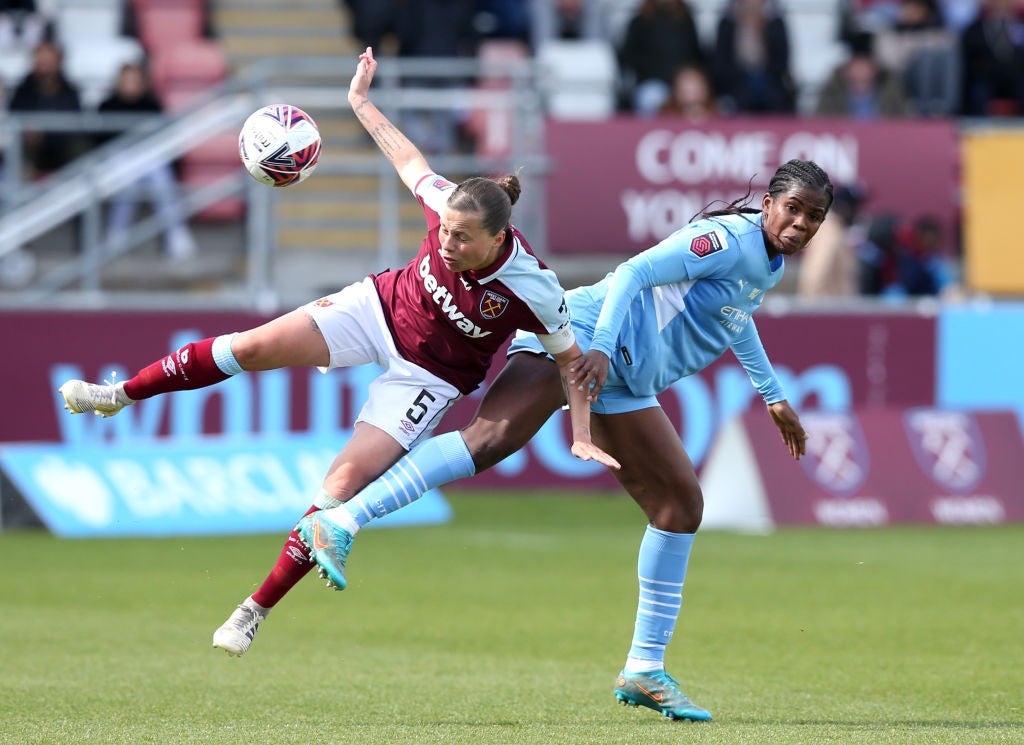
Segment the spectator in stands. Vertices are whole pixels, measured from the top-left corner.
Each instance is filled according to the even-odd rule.
[[[194,256],[197,248],[183,215],[176,177],[170,164],[164,164],[140,176],[137,182],[129,184],[112,199],[108,223],[108,240],[115,243],[122,239],[134,219],[142,192],[147,193],[163,223],[166,255],[175,260],[183,260]],[[137,63],[128,63],[121,68],[112,93],[98,106],[100,113],[162,114],[162,107],[151,89],[144,66]],[[118,132],[100,134],[97,145],[114,138]]]
[[[900,285],[899,290],[907,296],[935,296],[943,294],[949,290],[956,284],[957,270],[954,264],[943,253],[943,233],[942,226],[938,219],[931,215],[923,215],[909,224],[901,225],[897,230],[897,240],[899,244]]]
[[[899,14],[899,0],[839,0],[838,6],[839,22],[839,39],[847,45],[853,44],[859,36],[865,34],[874,34],[883,29],[890,28],[895,24]]]
[[[473,25],[475,10],[474,0],[417,0],[403,5],[398,22],[398,56],[409,58],[443,58],[472,57],[476,55],[478,41]],[[442,154],[472,147],[463,134],[468,113],[447,108],[433,108],[407,111],[402,118],[403,127],[426,154]],[[456,82],[449,78],[432,78],[420,76],[403,79],[403,86],[449,89]]]
[[[348,9],[351,20],[351,32],[361,45],[370,46],[376,49],[388,48],[385,39],[397,39],[400,25],[400,0],[340,0]]]
[[[915,31],[945,28],[938,0],[900,0],[898,7],[898,15],[892,28],[897,31]]]
[[[939,4],[944,26],[958,36],[974,19],[978,12],[980,0],[940,0]]]
[[[530,6],[521,0],[478,0],[473,22],[475,31],[481,38],[519,41],[526,45],[530,44],[531,34]]]
[[[796,93],[790,69],[790,49],[787,25],[774,0],[730,0],[718,22],[714,60],[714,80],[721,110],[731,113],[795,113]]]
[[[352,32],[362,45],[377,49],[393,47],[400,57],[456,57],[474,54],[476,37],[473,24],[477,9],[474,0],[418,0],[412,3],[399,0],[344,0],[352,16]]]
[[[60,48],[55,41],[44,39],[34,47],[32,69],[16,87],[9,102],[9,111],[20,113],[63,112],[77,112],[81,110],[79,91],[63,73],[63,56]],[[87,142],[75,133],[47,131],[27,131],[24,140],[26,160],[35,177],[44,176],[60,168],[85,151]]]
[[[628,91],[629,107],[640,115],[653,115],[671,97],[674,74],[682,67],[702,64],[704,58],[692,12],[685,0],[643,0],[628,23],[618,56],[623,86]]]
[[[851,117],[857,119],[904,116],[910,113],[910,106],[899,78],[879,66],[872,53],[869,35],[861,35],[854,41],[849,58],[835,69],[820,92],[815,111],[818,115]]]
[[[705,68],[698,65],[685,65],[677,70],[673,78],[670,98],[658,110],[658,115],[669,116],[681,116],[694,123],[704,121],[717,115],[715,97],[710,78]]]
[[[964,29],[960,43],[964,74],[961,113],[968,116],[1024,116],[1024,20],[1016,0],[984,0],[977,18]]]
[[[859,287],[857,247],[861,239],[862,226],[858,224],[859,215],[866,196],[864,188],[859,185],[838,185],[835,190],[832,208],[807,249],[803,252],[797,277],[796,294],[804,298],[850,298],[858,295]]]
[[[559,39],[579,39],[586,38],[585,25],[584,0],[556,0],[553,4],[555,11],[556,32]]]
[[[899,244],[897,238],[897,232],[900,220],[895,215],[883,214],[876,216],[871,220],[866,232],[865,238],[858,246],[858,260],[859,264],[858,281],[860,294],[869,296],[892,295],[900,295]]]
[[[925,116],[951,116],[958,110],[960,96],[959,53],[956,34],[944,27],[937,0],[900,0],[896,21],[891,27],[879,30],[874,37],[873,54],[879,65],[898,77],[906,92],[913,113]]]
[[[572,40],[601,38],[601,29],[597,3],[592,0],[523,0],[529,3],[530,7],[534,46],[538,47],[545,41],[555,39]]]
[[[880,215],[873,220],[867,231],[866,240],[861,243],[858,254],[861,262],[861,294],[898,298],[913,296],[934,296],[954,290],[958,273],[954,262],[944,256],[942,248],[943,231],[940,222],[931,215],[921,216],[911,223],[906,223],[896,215]]]
[[[406,57],[449,57],[472,56],[476,50],[476,35],[472,25],[475,14],[475,0],[419,0],[403,5],[399,21],[399,55]]]

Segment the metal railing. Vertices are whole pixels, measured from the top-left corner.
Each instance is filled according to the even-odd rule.
[[[102,269],[146,245],[167,226],[153,213],[114,241],[103,235],[102,218],[105,202],[150,169],[174,162],[213,135],[236,131],[250,112],[267,103],[281,101],[334,116],[350,116],[346,96],[352,60],[299,58],[255,63],[233,79],[195,99],[177,116],[144,117],[94,113],[9,114],[0,123],[0,145],[4,157],[0,201],[0,263],[45,237],[57,227],[78,222],[78,250],[58,264],[39,272],[21,287],[0,289],[0,306],[25,307],[43,305],[105,307],[182,304],[181,291],[115,289],[104,284]],[[517,221],[534,235],[544,235],[543,188],[543,115],[532,64],[527,61],[484,64],[474,60],[390,59],[377,72],[372,98],[392,119],[411,111],[476,112],[502,124],[507,139],[496,155],[438,153],[427,156],[435,170],[448,174],[486,173],[523,167],[533,182],[517,212]],[[186,301],[194,305],[269,310],[279,307],[288,291],[274,280],[294,257],[276,249],[279,222],[274,207],[282,192],[258,184],[239,167],[236,172],[182,195],[183,214],[193,216],[226,198],[243,198],[247,213],[242,227],[244,273]],[[365,138],[360,143],[366,154],[342,159],[323,157],[316,176],[374,176],[377,180],[377,245],[365,264],[380,267],[405,263],[399,241],[400,205],[409,198],[390,165]],[[121,130],[125,133],[91,151],[45,179],[34,183],[24,177],[23,133],[33,131],[86,134]]]

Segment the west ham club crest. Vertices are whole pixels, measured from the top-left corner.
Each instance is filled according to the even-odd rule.
[[[479,307],[481,315],[488,320],[492,320],[500,316],[509,305],[509,299],[491,290],[486,290],[481,298]]]

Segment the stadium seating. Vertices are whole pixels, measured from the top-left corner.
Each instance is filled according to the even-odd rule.
[[[615,98],[618,70],[614,49],[607,41],[594,39],[578,40],[553,39],[542,43],[535,54],[542,71],[540,84],[545,96],[548,111],[552,117],[563,119],[604,119],[614,114],[616,103]]]
[[[19,83],[32,66],[29,51],[15,47],[9,48],[0,48],[0,83],[9,90]]]
[[[145,58],[145,53],[138,41],[128,36],[113,36],[100,38],[86,37],[76,38],[65,45],[65,71],[69,79],[79,88],[83,109],[95,109],[110,92],[121,68],[124,64],[142,62]]]
[[[120,0],[62,0],[56,7],[53,21],[57,39],[64,47],[82,40],[99,41],[120,36],[122,32],[124,8]]]
[[[152,54],[203,37],[203,16],[201,6],[194,3],[176,3],[170,4],[136,3],[136,20],[139,38],[146,49]]]
[[[167,110],[172,112],[180,109],[193,96],[226,79],[229,71],[226,58],[217,41],[207,39],[196,38],[189,40],[184,40],[171,47],[159,48],[150,52],[150,73],[154,89]]]
[[[513,124],[512,111],[480,108],[471,112],[466,122],[466,129],[475,138],[477,154],[498,157],[508,154]],[[509,84],[507,79],[500,76],[491,76],[486,73],[487,64],[505,64],[528,61],[528,51],[524,43],[513,40],[489,40],[481,44],[478,54],[484,72],[476,86],[478,90],[489,91],[498,91],[507,90]]]

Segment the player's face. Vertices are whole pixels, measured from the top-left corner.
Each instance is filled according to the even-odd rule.
[[[828,203],[827,195],[823,191],[808,187],[800,187],[781,193],[776,198],[766,193],[763,198],[762,207],[763,218],[762,225],[768,243],[770,256],[795,254],[802,250],[816,233],[825,219]]]
[[[441,258],[447,268],[455,272],[481,269],[488,266],[498,258],[505,238],[505,230],[501,231],[496,235],[489,234],[482,226],[479,217],[476,213],[456,211],[445,208],[441,215],[439,235],[441,246]]]

